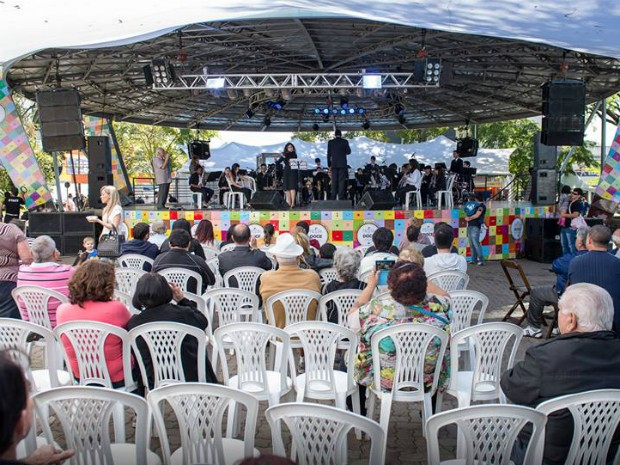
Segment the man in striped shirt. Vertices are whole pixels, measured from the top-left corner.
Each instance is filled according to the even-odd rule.
[[[60,255],[52,238],[44,235],[36,238],[33,242],[31,248],[33,259],[33,263],[29,265],[21,265],[18,272],[17,281],[17,286],[31,285],[56,291],[66,296],[69,294],[68,287],[68,283],[73,274],[75,269],[69,265],[62,264],[57,262]],[[50,299],[48,303],[48,313],[52,327],[56,327],[56,310],[60,303],[55,299]],[[25,306],[20,301],[19,308],[23,320],[29,321],[29,318]]]

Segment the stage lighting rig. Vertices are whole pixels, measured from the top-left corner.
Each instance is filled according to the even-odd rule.
[[[167,60],[152,60],[151,65],[152,75],[155,85],[160,86],[167,86],[172,84],[174,80],[175,76],[174,69]]]

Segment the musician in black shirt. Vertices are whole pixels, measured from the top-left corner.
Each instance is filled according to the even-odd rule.
[[[267,170],[267,166],[264,162],[260,165],[260,169],[257,174],[256,179],[257,190],[265,190],[266,186],[267,188],[269,184],[269,178]]]
[[[25,202],[23,198],[18,196],[18,189],[14,187],[9,191],[5,192],[5,198],[3,203],[5,211],[4,222],[9,223],[14,219],[19,219],[21,207]]]

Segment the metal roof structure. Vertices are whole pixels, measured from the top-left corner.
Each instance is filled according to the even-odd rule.
[[[324,17],[228,20],[190,24],[143,41],[99,48],[56,48],[33,52],[12,63],[6,72],[6,79],[13,90],[33,99],[37,90],[59,86],[80,88],[83,114],[106,116],[122,121],[187,128],[245,131],[307,131],[332,129],[335,122],[343,130],[361,130],[366,119],[371,130],[384,130],[463,125],[536,116],[542,113],[542,84],[554,79],[577,79],[586,82],[588,104],[620,91],[620,59],[526,41],[450,32],[364,19],[328,16]],[[152,63],[164,63],[175,77],[170,85],[147,85],[144,68]],[[416,66],[426,66],[425,58],[441,60],[439,85],[428,85],[416,72]],[[361,76],[379,72],[385,85],[380,89],[365,89],[361,84]],[[210,88],[209,78],[224,78],[225,88]],[[341,102],[349,108],[343,117]]]

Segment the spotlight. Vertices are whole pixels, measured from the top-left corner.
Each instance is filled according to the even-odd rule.
[[[269,116],[265,116],[263,123],[263,124],[265,127],[269,127],[271,124],[271,118]]]
[[[348,113],[352,115],[355,114],[355,109],[353,108],[349,108],[348,111]]]
[[[335,116],[336,115],[338,114],[338,109],[334,108],[333,107],[332,112]]]
[[[403,116],[405,113],[405,109],[402,104],[397,104],[393,107],[394,109],[394,113],[399,116]]]
[[[357,111],[359,115],[364,115],[366,112],[365,108],[358,108]]]
[[[281,100],[277,100],[279,101],[268,101],[266,105],[268,109],[276,110],[277,111],[282,110],[285,104],[285,102]]]
[[[370,127],[370,123],[368,119],[365,119],[362,125],[362,127],[364,130],[368,130]]]
[[[324,115],[328,115],[329,113],[329,108],[323,108],[322,112],[323,112]]]
[[[425,80],[427,84],[435,85],[439,85],[440,74],[441,68],[441,60],[436,58],[430,59],[430,58],[426,60],[425,75]]]
[[[375,74],[365,74],[362,78],[363,89],[382,89],[382,79],[381,75]]]
[[[254,116],[255,112],[250,108],[249,107],[245,114],[247,118],[252,118]]]
[[[340,98],[340,107],[345,110],[349,109],[348,108],[348,101],[349,103],[348,97],[344,96]]]
[[[211,89],[217,89],[224,88],[225,86],[225,78],[208,78],[206,81],[206,88]]]
[[[347,114],[347,110],[343,108],[343,109],[340,110],[341,115],[343,115],[343,116]]]
[[[321,109],[319,108],[315,108],[314,110],[314,114],[317,115],[319,115],[321,113]]]
[[[406,119],[404,115],[399,115],[398,117],[398,121],[399,123],[404,125],[406,123]]]
[[[167,61],[163,60],[152,60],[152,66],[151,64],[153,79],[156,85],[170,85],[174,79],[174,70]]]
[[[316,123],[314,123],[312,127],[312,128],[314,131],[318,131],[319,129],[319,125]]]

